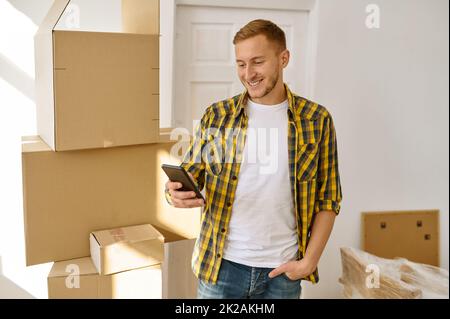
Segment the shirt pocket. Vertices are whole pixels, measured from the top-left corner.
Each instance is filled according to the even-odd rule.
[[[204,149],[204,156],[206,171],[209,175],[218,176],[222,171],[224,165],[225,155],[225,145],[223,139],[220,134],[214,134],[208,136],[208,140]]]
[[[297,172],[297,180],[301,182],[304,181],[309,181],[315,178],[318,170],[319,148],[319,140],[318,133],[317,122],[313,120],[301,120],[300,127],[298,131],[297,146],[296,158]]]

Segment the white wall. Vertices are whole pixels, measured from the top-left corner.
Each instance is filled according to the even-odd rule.
[[[342,214],[337,218],[334,230],[319,267],[322,282],[316,286],[305,285],[305,298],[337,297],[341,292],[341,287],[336,283],[341,273],[339,247],[346,246],[360,247],[360,211],[425,209],[438,208],[441,212],[441,266],[448,269],[449,259],[449,225],[448,216],[449,172],[448,168],[449,158],[448,138],[449,130],[448,55],[448,0],[381,0],[375,1],[353,0],[319,0],[319,22],[317,68],[314,98],[330,110],[334,118],[337,132],[340,170],[343,190]],[[381,11],[380,29],[367,29],[365,25],[365,6],[370,3],[377,3]]]
[[[0,0],[0,143],[2,147],[0,173],[0,298],[46,298],[46,278],[51,264],[46,264],[25,268],[25,255],[22,201],[21,150],[21,135],[27,135],[36,134],[36,120],[34,100],[34,56],[33,37],[38,25],[45,16],[52,3],[52,0],[30,1],[12,1]]]
[[[165,128],[169,128],[173,127],[172,114],[173,110],[172,106],[173,100],[172,86],[173,78],[174,40],[175,6],[174,0],[160,0],[160,31],[161,35],[160,40],[160,127]]]
[[[341,272],[339,247],[346,246],[360,247],[360,212],[374,210],[437,208],[441,210],[441,253],[442,267],[448,269],[448,101],[448,0],[380,0],[376,1],[352,0],[318,0],[319,25],[314,98],[329,109],[333,115],[338,135],[340,167],[344,195],[341,214],[337,219],[333,233],[320,264],[321,283],[317,285],[304,284],[304,298],[335,298],[341,296],[341,288],[337,281]],[[0,174],[0,297],[46,297],[46,277],[51,264],[25,267],[22,206],[20,136],[35,134],[33,34],[52,4],[51,0],[30,1],[26,0],[0,0],[0,142],[2,146]],[[365,27],[365,6],[369,3],[378,3],[381,10],[381,29],[371,31]],[[171,61],[170,42],[161,45],[168,48],[160,62]],[[166,15],[160,31],[174,29]],[[173,14],[173,8],[170,4],[161,9]],[[161,69],[170,70],[170,65],[161,65]]]
[[[64,30],[76,29],[80,31],[111,32],[122,32],[121,0],[71,0],[71,1],[58,23],[55,29]]]

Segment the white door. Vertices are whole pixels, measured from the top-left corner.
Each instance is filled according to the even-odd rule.
[[[308,11],[296,10],[278,10],[193,6],[179,5],[176,12],[174,67],[174,117],[176,127],[184,127],[191,131],[193,126],[193,122],[200,119],[205,109],[213,103],[230,97],[242,92],[244,88],[237,77],[233,40],[234,36],[239,29],[250,21],[256,19],[265,19],[270,20],[279,25],[286,32],[287,44],[288,48],[291,52],[291,59],[289,65],[285,70],[284,80],[294,92],[303,95],[307,95],[309,90],[307,80],[308,34]]]

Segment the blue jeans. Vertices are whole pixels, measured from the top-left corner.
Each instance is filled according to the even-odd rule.
[[[216,284],[208,283],[200,279],[198,285],[197,298],[200,299],[289,299],[299,299],[301,292],[301,280],[291,280],[284,273],[272,279],[268,277],[269,272],[274,268],[266,268],[252,267],[233,262],[223,259],[219,272]]]

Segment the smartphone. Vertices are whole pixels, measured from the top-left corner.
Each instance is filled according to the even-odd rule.
[[[191,191],[195,192],[197,198],[202,199],[206,202],[205,198],[203,197],[195,183],[191,178],[183,167],[174,165],[162,164],[162,168],[165,172],[171,182],[178,182],[182,184],[182,188],[178,189],[178,191]]]

